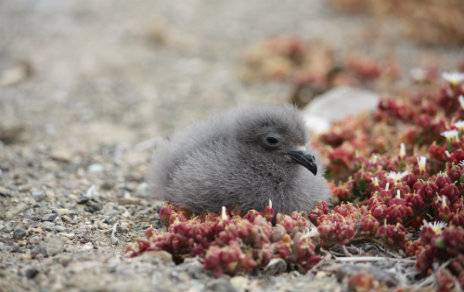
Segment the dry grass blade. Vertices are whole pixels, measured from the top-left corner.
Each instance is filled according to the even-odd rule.
[[[372,262],[385,261],[389,261],[407,263],[415,264],[415,259],[413,258],[393,258],[385,257],[365,256],[353,256],[349,257],[336,257],[335,260],[341,262]]]

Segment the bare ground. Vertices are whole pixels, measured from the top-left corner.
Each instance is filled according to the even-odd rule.
[[[0,2],[0,198],[0,291],[38,290],[43,291],[132,291],[211,290],[230,291],[247,289],[290,290],[336,290],[341,288],[334,275],[323,273],[302,275],[296,272],[274,276],[244,276],[215,278],[202,271],[200,262],[193,260],[176,266],[165,252],[129,260],[123,256],[124,245],[143,235],[143,230],[150,225],[159,226],[157,211],[161,203],[151,200],[144,177],[153,147],[159,139],[211,111],[243,103],[284,103],[290,91],[286,85],[277,83],[246,85],[239,80],[239,73],[243,52],[259,40],[288,32],[306,38],[319,38],[334,45],[340,51],[353,50],[379,57],[394,54],[405,68],[425,62],[425,56],[432,54],[435,62],[451,67],[462,54],[462,50],[419,47],[398,37],[394,23],[382,29],[369,19],[335,14],[324,5],[324,1],[283,1],[277,0],[247,1],[109,1],[9,0]]]

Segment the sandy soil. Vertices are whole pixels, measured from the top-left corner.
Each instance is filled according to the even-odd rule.
[[[289,33],[306,38],[319,38],[334,45],[339,51],[353,50],[379,57],[394,54],[405,68],[424,62],[426,54],[434,54],[444,66],[451,66],[463,53],[458,49],[421,48],[400,38],[393,23],[386,28],[378,28],[375,22],[360,16],[343,16],[330,11],[322,1],[276,0],[246,1],[165,1],[21,0],[0,1],[0,145],[0,291],[38,290],[43,291],[145,291],[198,290],[240,291],[244,289],[295,290],[332,290],[341,288],[334,276],[291,273],[275,276],[214,278],[204,273],[197,259],[176,266],[165,252],[129,260],[122,255],[126,244],[143,235],[143,230],[150,225],[159,226],[157,211],[160,204],[151,200],[144,177],[153,148],[161,138],[211,111],[245,103],[284,103],[290,91],[286,84],[272,83],[246,85],[239,80],[243,52],[258,41],[274,35]]]

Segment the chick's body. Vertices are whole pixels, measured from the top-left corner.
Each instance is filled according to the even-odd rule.
[[[306,132],[298,113],[294,108],[280,107],[248,107],[232,110],[221,115],[214,116],[203,122],[195,124],[176,135],[158,149],[153,160],[151,181],[155,196],[159,199],[168,201],[196,212],[211,211],[219,211],[222,206],[243,210],[262,209],[272,200],[273,208],[280,212],[288,212],[296,210],[307,210],[313,207],[315,202],[327,199],[329,193],[320,162],[313,150],[309,150],[310,154],[294,150],[306,144]],[[312,156],[314,160],[314,169],[319,169],[316,175],[295,161]]]

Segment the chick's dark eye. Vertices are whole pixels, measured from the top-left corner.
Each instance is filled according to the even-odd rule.
[[[275,137],[266,137],[266,142],[271,145],[275,145],[279,143],[279,140]]]
[[[267,146],[269,148],[274,148],[279,146],[280,144],[280,138],[278,136],[272,135],[267,135],[264,140],[265,146]]]

